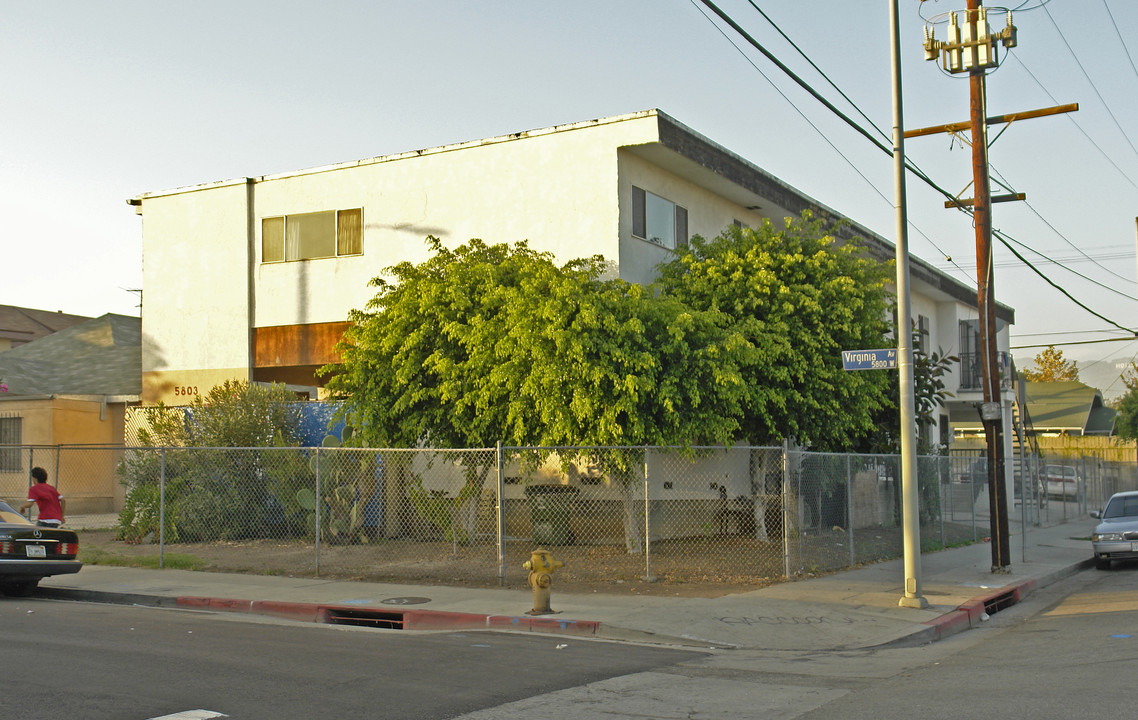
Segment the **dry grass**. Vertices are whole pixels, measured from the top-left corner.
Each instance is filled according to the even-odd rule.
[[[312,542],[264,539],[225,542],[173,544],[161,549],[167,558],[176,558],[179,566],[208,571],[331,578],[404,584],[479,587],[499,587],[497,549],[492,540],[471,545],[401,538],[354,545],[321,544],[317,571],[317,553]],[[567,592],[593,592],[702,597],[712,597],[751,590],[787,580],[781,542],[764,543],[739,535],[714,535],[653,543],[647,568],[643,554],[630,555],[622,545],[571,545],[546,548],[565,565],[554,575],[557,589]],[[787,545],[793,579],[830,573],[850,566],[849,532],[835,528],[793,540]],[[128,544],[114,539],[114,530],[81,530],[81,560],[93,564],[153,566],[161,548],[155,544]],[[871,563],[900,556],[902,546],[900,528],[879,527],[854,531],[854,564]],[[535,546],[527,540],[509,540],[506,559],[506,587],[524,588],[527,572],[520,566]],[[974,534],[969,526],[952,524],[945,527],[945,541],[948,546],[970,543]],[[940,549],[940,527],[929,529],[924,544],[925,551]],[[646,571],[653,575],[653,582],[645,581]]]

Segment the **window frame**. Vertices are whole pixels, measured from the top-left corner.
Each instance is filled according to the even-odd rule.
[[[687,209],[667,198],[637,186],[632,185],[632,236],[636,238],[670,250],[677,251],[687,246],[689,241],[688,226],[688,213]],[[650,236],[649,220],[650,216],[648,210],[649,196],[670,205],[672,209],[670,220],[670,243],[654,240]]]
[[[17,415],[2,414],[0,418],[0,472],[10,473],[23,471],[21,448],[18,446],[22,445],[22,416]]]
[[[313,260],[358,256],[363,255],[363,207],[264,216],[261,219],[261,264],[275,264]],[[332,254],[308,255],[301,254],[305,243],[303,237],[298,236],[296,252],[297,257],[290,257],[289,233],[290,229],[289,219],[294,218],[293,222],[299,227],[301,222],[312,222],[314,215],[330,214]],[[273,229],[273,234],[279,236],[269,239],[267,229],[271,225],[280,227]],[[344,237],[349,233],[354,233],[355,237]],[[270,253],[270,242],[274,245]],[[352,216],[359,219],[351,221]]]

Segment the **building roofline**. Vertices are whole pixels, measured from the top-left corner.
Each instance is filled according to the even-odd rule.
[[[128,204],[138,206],[142,200],[238,185],[299,177],[419,157],[444,153],[560,133],[608,125],[656,116],[662,113],[655,108],[631,113],[545,127],[480,139],[373,157],[284,172],[245,178],[232,179],[143,193],[127,200]]]
[[[657,139],[659,144],[715,174],[798,215],[804,210],[809,210],[822,219],[836,224],[840,222],[838,236],[847,240],[856,236],[865,239],[868,252],[883,261],[895,259],[895,245],[884,237],[816,200],[660,110],[656,108],[613,116],[557,125],[474,140],[279,173],[232,179],[145,193],[126,200],[139,211],[143,200],[201,191],[305,176],[468,149],[649,118],[657,118]],[[910,256],[910,276],[966,305],[976,305],[975,289],[938,270],[923,260]],[[997,317],[1014,325],[1014,309],[997,302]]]

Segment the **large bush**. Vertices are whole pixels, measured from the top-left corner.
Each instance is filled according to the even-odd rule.
[[[302,473],[298,466],[266,460],[269,453],[256,448],[298,446],[301,414],[294,394],[281,384],[261,385],[245,381],[226,381],[183,408],[168,408],[161,404],[145,411],[149,427],[137,433],[144,447],[127,454],[118,471],[127,490],[126,501],[119,517],[118,537],[130,541],[141,541],[158,536],[160,512],[164,512],[166,540],[172,542],[258,537],[288,521],[280,502],[270,490],[288,488],[304,481],[286,477],[291,469]],[[165,507],[159,506],[164,493]]]

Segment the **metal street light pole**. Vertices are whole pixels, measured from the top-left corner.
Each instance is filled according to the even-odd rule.
[[[894,167],[896,242],[897,326],[900,414],[903,544],[905,575],[904,593],[898,602],[902,607],[925,608],[929,602],[922,596],[919,515],[919,497],[917,483],[916,426],[912,334],[910,330],[911,316],[910,280],[907,228],[900,40],[898,0],[890,0],[893,125],[892,131]]]

